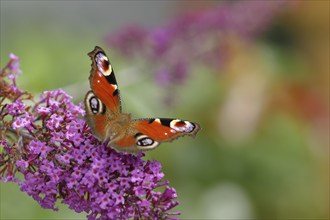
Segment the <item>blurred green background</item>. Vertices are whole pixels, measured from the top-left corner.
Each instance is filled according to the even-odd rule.
[[[195,139],[185,138],[166,144],[151,152],[147,152],[147,158],[160,161],[166,178],[177,191],[180,204],[176,210],[182,212],[182,219],[329,219],[329,213],[329,1],[298,1],[275,19],[262,36],[247,44],[236,37],[229,41],[230,59],[213,75],[207,68],[197,66],[187,82],[177,90],[180,105],[166,106],[161,99],[167,91],[158,87],[149,73],[139,73],[142,79],[134,77],[139,63],[122,57],[106,45],[103,40],[106,35],[129,23],[138,23],[148,27],[155,27],[178,15],[199,7],[209,7],[222,2],[196,1],[40,1],[1,1],[0,28],[0,63],[2,68],[8,61],[8,54],[12,52],[20,57],[22,73],[17,82],[24,88],[38,95],[41,91],[62,88],[72,95],[76,103],[81,102],[88,87],[90,60],[87,54],[96,45],[102,46],[112,61],[122,95],[123,109],[137,117],[178,117],[199,122],[203,128]],[[60,204],[58,212],[43,209],[31,198],[20,191],[18,186],[12,183],[0,183],[0,219],[85,219],[85,213],[77,214]]]

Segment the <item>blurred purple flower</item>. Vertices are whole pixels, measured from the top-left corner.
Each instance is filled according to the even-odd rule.
[[[172,83],[171,76],[168,72],[169,71],[168,69],[164,67],[160,67],[160,68],[156,70],[155,77],[156,83],[157,81],[159,85],[166,86],[170,85]]]
[[[145,46],[144,46],[146,34],[146,30],[141,26],[137,24],[132,24],[128,26],[123,30],[119,32],[115,35],[108,35],[105,37],[105,41],[115,46],[112,48],[119,50],[122,54],[126,56],[139,55],[140,51],[144,49]]]
[[[175,83],[179,84],[184,82],[188,74],[188,67],[184,61],[180,60],[177,60],[171,67],[171,69],[169,69],[165,67],[160,67],[157,71],[155,75],[155,79],[160,85],[165,86],[171,85]]]
[[[28,194],[44,208],[56,210],[55,204],[58,199],[77,212],[86,212],[88,219],[165,219],[180,214],[169,210],[178,205],[177,196],[175,189],[168,187],[168,181],[164,181],[160,163],[156,161],[143,161],[143,152],[136,156],[128,153],[120,153],[99,142],[91,133],[90,129],[82,118],[85,113],[81,105],[76,105],[71,102],[71,97],[61,90],[43,92],[38,102],[30,102],[34,105],[26,105],[22,100],[26,99],[33,101],[32,97],[27,93],[8,83],[8,79],[13,82],[15,78],[9,77],[19,70],[14,66],[8,65],[0,72],[0,85],[2,90],[0,100],[0,149],[0,181],[13,181],[18,183],[22,191]],[[21,181],[16,177],[19,172],[25,178]],[[16,141],[10,141],[9,136],[16,136]],[[161,186],[166,186],[163,192],[158,191]],[[11,57],[10,63],[18,58]]]
[[[148,33],[148,38],[149,42],[148,42],[151,47],[151,53],[155,58],[158,57],[162,56],[168,50],[171,45],[171,35],[168,31],[168,30],[161,28],[156,28]]]
[[[272,21],[291,1],[247,1],[221,2],[218,6],[207,9],[198,10],[186,13],[175,18],[162,26],[149,29],[137,25],[124,27],[121,29],[107,35],[106,43],[128,57],[136,56],[145,61],[149,61],[148,69],[153,68],[156,82],[162,86],[168,86],[171,84],[181,84],[185,82],[192,68],[187,68],[192,65],[201,64],[209,67],[218,68],[225,63],[228,49],[228,38],[234,36],[247,40],[251,40],[260,33],[269,27]],[[183,58],[185,62],[174,62]]]

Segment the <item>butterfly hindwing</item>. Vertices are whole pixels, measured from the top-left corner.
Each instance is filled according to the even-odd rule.
[[[98,137],[102,139],[105,135],[107,123],[106,117],[107,119],[106,112],[106,107],[100,99],[95,95],[93,91],[89,90],[91,91],[88,91],[85,97],[86,115],[87,122],[94,132],[94,134]]]

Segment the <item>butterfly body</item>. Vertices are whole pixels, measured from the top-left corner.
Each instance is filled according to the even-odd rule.
[[[88,123],[96,137],[103,141],[107,141],[110,146],[120,151],[135,152],[153,149],[158,146],[161,142],[167,142],[186,135],[195,136],[200,129],[199,124],[178,119],[158,118],[132,119],[131,114],[123,113],[121,107],[120,93],[117,84],[113,69],[108,58],[103,50],[99,47],[95,47],[93,51],[88,54],[92,60],[92,67],[89,79],[90,81],[91,90],[87,92],[85,99],[86,117]]]

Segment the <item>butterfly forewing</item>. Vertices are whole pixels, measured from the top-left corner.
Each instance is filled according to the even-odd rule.
[[[121,112],[121,107],[119,91],[113,68],[112,67],[108,58],[103,50],[99,47],[95,47],[93,51],[88,54],[92,60],[92,68],[90,74],[90,84],[91,88],[96,96],[101,100],[110,111],[114,113]]]

